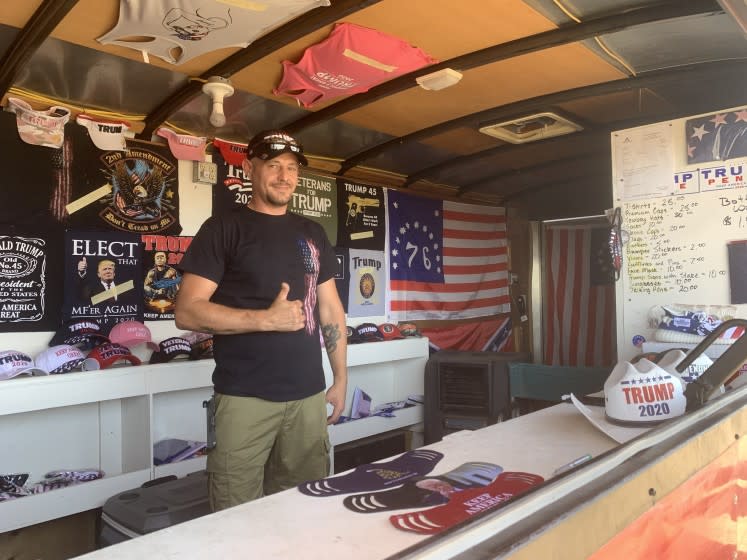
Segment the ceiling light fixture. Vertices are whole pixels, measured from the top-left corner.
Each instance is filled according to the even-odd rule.
[[[449,68],[446,68],[441,70],[422,76],[416,78],[416,81],[423,89],[435,91],[454,85],[462,79],[463,75],[459,72]]]
[[[211,97],[212,101],[212,108],[209,120],[214,127],[220,127],[226,124],[226,118],[223,109],[223,99],[234,94],[234,88],[227,79],[219,76],[214,76],[209,78],[207,82],[202,87],[202,91]]]

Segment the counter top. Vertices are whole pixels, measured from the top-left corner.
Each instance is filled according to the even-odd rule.
[[[351,512],[341,504],[346,495],[316,498],[303,495],[296,488],[165,529],[82,556],[86,560],[109,560],[215,558],[319,559],[372,560],[385,558],[428,538],[394,528],[388,521],[389,515],[407,510],[365,514]],[[496,463],[508,471],[526,471],[550,478],[555,469],[585,454],[596,456],[616,446],[615,442],[596,429],[571,404],[562,404],[475,431],[464,431],[451,434],[439,442],[425,447],[444,453],[444,457],[430,474],[435,475],[447,472],[468,461],[484,461]]]

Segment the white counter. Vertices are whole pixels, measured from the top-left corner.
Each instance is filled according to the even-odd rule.
[[[396,529],[388,521],[389,516],[406,510],[366,514],[353,513],[342,506],[343,496],[317,498],[304,495],[294,488],[281,493],[175,526],[82,556],[86,560],[115,560],[213,558],[313,559],[368,560],[385,558],[428,538]],[[496,463],[508,471],[527,471],[549,478],[556,468],[584,454],[598,455],[616,446],[615,442],[594,428],[572,405],[563,404],[472,432],[458,432],[427,448],[439,451],[445,455],[430,474],[435,475],[447,472],[468,461],[484,461]]]

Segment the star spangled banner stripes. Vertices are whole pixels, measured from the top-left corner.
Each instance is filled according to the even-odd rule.
[[[505,209],[428,199],[390,190],[388,194],[388,245],[390,268],[390,313],[393,320],[457,319],[487,316],[508,312],[510,308]]]
[[[544,305],[543,314],[546,319],[543,323],[544,365],[602,367],[614,364],[616,351],[615,314],[615,284],[596,285],[591,282],[590,261],[592,232],[591,228],[546,225],[544,231]]]

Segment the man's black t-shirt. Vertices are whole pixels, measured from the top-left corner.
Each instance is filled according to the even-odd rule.
[[[290,285],[288,300],[302,300],[306,317],[306,328],[293,332],[261,332],[231,335],[214,335],[214,357],[217,364],[212,378],[216,392],[239,396],[252,396],[273,401],[285,401],[305,398],[323,390],[325,386],[322,364],[318,306],[316,300],[316,286],[334,277],[336,266],[335,254],[321,226],[301,216],[289,213],[279,216],[264,214],[243,207],[220,217],[210,217],[201,227],[179,265],[181,269],[216,282],[218,287],[210,300],[215,303],[242,309],[268,309],[278,295],[282,281]]]

